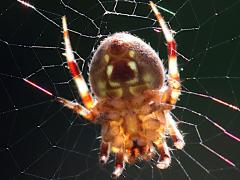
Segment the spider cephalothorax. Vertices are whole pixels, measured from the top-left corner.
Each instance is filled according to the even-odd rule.
[[[168,54],[168,68],[167,84],[163,85],[165,76],[162,63],[153,49],[142,40],[126,32],[116,33],[103,40],[94,55],[90,68],[90,84],[93,91],[97,98],[94,100],[82,76],[74,57],[70,43],[67,25],[65,16],[62,19],[67,62],[75,83],[84,105],[67,100],[61,97],[56,97],[57,102],[58,101],[90,121],[101,125],[102,129],[101,133],[102,139],[100,150],[100,163],[106,163],[111,152],[116,157],[115,164],[115,168],[113,172],[113,177],[119,177],[122,173],[126,162],[133,163],[138,159],[150,159],[157,151],[160,156],[158,160],[156,166],[161,169],[167,168],[170,164],[171,158],[166,141],[166,135],[169,135],[172,139],[176,148],[181,149],[184,145],[184,140],[173,119],[170,113],[178,99],[181,90],[179,73],[177,68],[176,43],[162,16],[158,11],[154,3],[150,2],[151,7],[161,27],[167,42]],[[28,80],[24,80],[53,97],[53,94]]]

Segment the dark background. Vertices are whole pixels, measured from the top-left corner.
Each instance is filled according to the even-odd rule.
[[[88,66],[92,56],[100,41],[109,34],[120,31],[128,31],[142,38],[156,50],[165,64],[167,59],[165,42],[162,33],[158,33],[157,25],[146,1],[118,1],[117,5],[112,1],[94,1],[80,0],[64,1],[66,5],[59,0],[39,1],[30,1],[37,9],[41,13],[50,19],[48,20],[32,9],[25,7],[14,0],[8,0],[1,2],[0,13],[0,57],[1,61],[0,72],[0,179],[34,180],[41,179],[65,179],[69,180],[86,179],[109,179],[112,170],[113,160],[105,167],[98,166],[99,127],[90,124],[55,102],[52,98],[24,83],[23,78],[28,78],[57,95],[73,100],[79,100],[64,59],[63,54],[61,27],[61,15],[67,15],[69,28],[79,33],[70,33],[73,48],[79,56],[75,56],[87,80]],[[184,91],[197,92],[218,98],[237,106],[239,105],[240,89],[240,20],[240,0],[211,0],[207,1],[189,0],[162,0],[159,5],[177,14],[174,15],[162,10],[162,14],[175,32],[175,37],[178,44],[178,62]],[[153,162],[143,162],[127,168],[120,179],[153,179],[180,180],[191,179],[196,180],[204,179],[208,180],[217,179],[240,179],[240,156],[240,143],[232,139],[217,128],[211,122],[215,122],[236,136],[240,137],[239,111],[235,110],[209,99],[183,93],[177,107],[173,112],[176,120],[180,121],[179,126],[185,136],[186,146],[184,151],[176,151],[169,141],[169,146],[173,148],[172,153],[173,158],[171,167],[163,171],[156,169]],[[205,145],[233,162],[237,167],[232,167],[205,148]],[[76,13],[66,6],[67,5],[81,13]],[[111,13],[107,14],[103,7]],[[50,20],[54,21],[59,27],[55,25]]]

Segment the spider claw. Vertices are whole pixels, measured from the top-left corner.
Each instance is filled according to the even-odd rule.
[[[102,164],[106,164],[109,158],[110,148],[110,147],[109,143],[103,142],[101,142],[100,152],[99,163]]]
[[[168,168],[171,162],[171,159],[168,157],[166,157],[162,160],[157,162],[156,166],[160,169],[164,169]]]
[[[115,179],[119,177],[119,175],[120,177],[124,169],[125,165],[124,157],[123,153],[119,152],[121,153],[118,153],[116,154],[115,167],[113,172],[111,176],[111,177]]]
[[[157,162],[156,166],[160,169],[165,169],[169,167],[171,163],[171,158],[169,150],[167,145],[165,141],[161,142],[163,143],[159,143],[159,142],[155,144],[157,146],[156,149],[160,156]]]
[[[100,155],[99,162],[101,164],[106,164],[108,160],[108,157],[104,155],[102,155],[101,157]]]
[[[174,142],[174,146],[178,149],[183,149],[184,145],[185,147],[185,142],[183,140],[179,139],[178,140]]]
[[[115,179],[119,177],[119,175],[120,177],[124,169],[124,167],[120,165],[118,166],[116,166],[111,176],[114,180]]]

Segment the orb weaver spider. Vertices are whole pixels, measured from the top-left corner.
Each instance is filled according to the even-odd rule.
[[[90,67],[90,82],[91,88],[97,99],[93,98],[74,58],[70,42],[66,19],[65,15],[62,19],[63,35],[65,46],[65,54],[69,68],[84,106],[78,103],[56,96],[56,100],[83,117],[93,123],[100,124],[102,128],[101,133],[102,137],[99,157],[100,163],[105,164],[108,160],[111,153],[115,155],[115,166],[111,177],[118,178],[122,173],[126,163],[133,164],[137,159],[150,160],[157,151],[160,155],[156,165],[160,169],[165,169],[171,164],[171,156],[166,141],[166,136],[169,134],[177,149],[182,149],[185,145],[183,137],[177,127],[176,123],[169,112],[174,108],[181,91],[180,77],[177,66],[176,43],[171,32],[168,28],[163,18],[154,3],[150,1],[150,5],[158,21],[167,42],[168,54],[168,68],[167,85],[164,84],[165,77],[163,64],[154,50],[141,39],[126,32],[122,32],[111,35],[101,42],[94,55]],[[28,83],[51,96],[55,95],[27,79],[23,79]]]

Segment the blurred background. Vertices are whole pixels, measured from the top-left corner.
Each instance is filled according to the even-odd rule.
[[[109,163],[103,167],[98,164],[98,154],[100,131],[100,127],[89,123],[83,119],[54,101],[54,99],[25,83],[22,79],[26,78],[42,86],[56,95],[81,102],[69,72],[65,59],[62,55],[64,48],[62,44],[61,19],[63,15],[67,16],[72,46],[78,63],[88,83],[88,68],[95,50],[103,39],[114,32],[127,31],[143,39],[155,49],[164,63],[167,71],[167,55],[165,39],[152,13],[147,1],[129,0],[111,0],[107,1],[97,0],[56,0],[46,1],[35,0],[27,1],[35,7],[27,7],[14,0],[5,0],[0,6],[0,57],[1,61],[0,72],[0,179],[29,180],[51,179],[80,180],[109,179],[114,165],[112,157]],[[240,179],[240,148],[239,139],[233,137],[240,137],[239,107],[240,93],[240,22],[238,18],[240,14],[240,0],[211,0],[207,1],[189,0],[162,0],[156,2],[159,10],[172,30],[178,45],[178,59],[183,89],[182,95],[173,113],[185,138],[186,146],[183,151],[175,150],[170,139],[168,143],[171,148],[172,162],[171,167],[165,170],[160,170],[155,167],[155,159],[148,162],[141,162],[131,166],[127,165],[123,175],[120,179],[130,179],[143,180],[147,179],[178,180],[190,179],[195,180],[216,180]],[[220,99],[235,107],[214,101],[214,97]],[[202,93],[207,96],[201,98]]]

